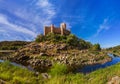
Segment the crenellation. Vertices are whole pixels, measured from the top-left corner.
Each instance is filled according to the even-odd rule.
[[[54,26],[55,25],[51,24],[51,33],[54,33]]]
[[[70,31],[66,29],[66,24],[65,23],[61,23],[60,26],[59,28],[58,26],[58,28],[53,25],[53,24],[50,26],[45,26],[44,29],[44,35],[47,35],[49,33],[59,34],[64,35],[69,35],[70,33]]]
[[[44,29],[44,35],[49,34],[47,33],[51,32],[51,28],[47,26],[45,26]]]

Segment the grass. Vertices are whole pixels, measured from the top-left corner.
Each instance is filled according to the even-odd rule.
[[[57,64],[57,63],[51,68],[49,73],[53,76],[58,76],[62,75],[67,74],[68,70],[67,71],[67,66],[63,64]]]
[[[38,84],[36,83],[40,81],[40,80],[38,81],[36,80],[40,78],[43,79],[39,76],[35,76],[35,74],[33,72],[29,71],[26,69],[22,69],[22,68],[11,65],[9,62],[4,62],[6,63],[0,63],[0,79],[4,80],[5,81],[9,83],[7,84]]]
[[[110,81],[112,77],[116,76],[120,76],[120,63],[113,66],[109,67],[108,67],[104,69],[100,69],[91,73],[86,75],[81,74],[77,73],[79,74],[71,74],[73,73],[69,74],[60,76],[55,76],[47,82],[49,83],[47,84],[105,84],[109,81]],[[58,81],[55,81],[56,80]]]
[[[43,78],[40,73],[37,77],[34,72],[28,71],[27,69],[23,69],[12,65],[8,62],[4,62],[6,63],[0,63],[0,79],[4,80],[8,84],[105,84],[109,81],[110,81],[112,77],[116,76],[120,76],[120,63],[117,64],[106,68],[104,69],[100,69],[91,73],[86,75],[79,73],[75,74],[71,73],[66,73],[67,69],[65,65],[55,64],[48,73],[48,74],[52,76],[51,77],[50,79],[43,79]]]

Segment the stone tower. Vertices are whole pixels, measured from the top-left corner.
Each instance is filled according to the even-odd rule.
[[[54,26],[55,25],[51,24],[51,33],[54,33]]]
[[[56,27],[52,24],[51,26],[45,26],[44,29],[44,35],[48,35],[46,34],[51,33],[63,35],[69,35],[71,33],[68,29],[67,31],[66,24],[65,23],[61,23],[60,26],[61,27]]]
[[[60,26],[61,31],[61,35],[64,35],[64,30],[66,30],[66,24],[65,23],[61,23]]]

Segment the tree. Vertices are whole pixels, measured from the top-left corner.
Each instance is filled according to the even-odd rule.
[[[75,35],[71,34],[67,36],[67,41],[66,41],[69,45],[76,46],[79,44],[79,40]]]
[[[89,42],[84,41],[86,40],[80,39],[79,41],[79,45],[80,49],[87,49],[91,47],[93,45]]]
[[[41,42],[45,40],[45,38],[41,33],[40,36],[39,34],[35,40],[35,42]]]
[[[92,47],[93,52],[94,51],[98,51],[101,50],[100,44],[96,43],[98,44],[94,44]]]

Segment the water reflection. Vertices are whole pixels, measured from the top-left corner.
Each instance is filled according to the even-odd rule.
[[[31,71],[35,71],[34,70],[31,66],[24,66],[20,64],[18,64],[14,62],[11,62],[9,63],[15,66],[21,67],[22,68],[26,68]],[[0,63],[5,62],[4,60],[0,60]]]
[[[109,56],[113,59],[111,61],[103,64],[90,65],[86,66],[83,68],[77,71],[87,74],[85,73],[90,73],[91,72],[101,68],[105,68],[109,66],[113,65],[119,62],[120,62],[120,57],[117,56],[109,53],[108,56]]]

